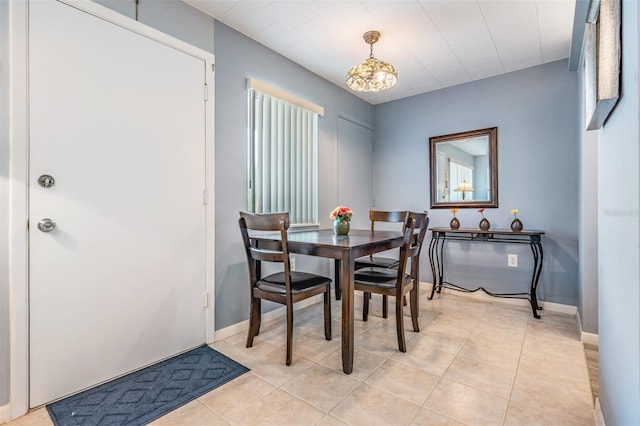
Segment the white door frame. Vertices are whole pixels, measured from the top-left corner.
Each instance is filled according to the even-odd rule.
[[[28,1],[16,1],[9,4],[9,115],[8,120],[9,130],[10,170],[8,188],[0,194],[9,207],[7,234],[9,276],[10,336],[10,387],[9,415],[12,420],[24,414],[29,410],[29,336],[28,261],[29,255],[27,222],[29,215],[29,183],[28,179],[29,161],[29,99],[28,74],[29,68],[28,45]],[[203,60],[206,64],[206,82],[209,92],[206,104],[206,196],[209,201],[206,207],[206,287],[209,297],[206,315],[206,342],[213,342],[215,329],[214,322],[215,315],[214,230],[215,219],[214,190],[214,92],[215,84],[213,67],[215,62],[214,55],[122,15],[91,1],[83,0],[48,0],[64,3]]]

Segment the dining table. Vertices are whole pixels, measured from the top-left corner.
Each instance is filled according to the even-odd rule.
[[[287,234],[288,248],[290,253],[335,259],[335,292],[337,300],[341,300],[342,306],[342,363],[344,373],[351,374],[353,370],[354,356],[354,265],[357,258],[400,247],[403,243],[403,234],[398,231],[351,229],[347,235],[336,235],[332,229],[321,229],[317,230],[291,231]],[[261,247],[268,248],[270,244],[276,244],[280,239],[280,234],[252,235],[251,237]]]

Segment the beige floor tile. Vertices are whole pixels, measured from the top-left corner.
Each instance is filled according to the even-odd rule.
[[[455,316],[454,316],[441,313],[428,323],[421,329],[421,333],[430,333],[437,332],[457,336],[463,338],[468,338],[477,325],[477,320],[473,319],[465,319]]]
[[[528,324],[529,320],[532,316],[531,310],[529,306],[523,307],[508,305],[497,303],[492,303],[491,307],[488,307],[482,319],[482,323],[493,324],[498,324],[505,327],[526,328]]]
[[[484,362],[501,365],[513,372],[518,364],[520,358],[522,343],[503,343],[482,339],[474,338],[469,338],[458,353],[458,355]]]
[[[228,419],[243,409],[274,391],[276,387],[260,378],[249,372],[241,376],[206,394],[199,398],[199,401],[224,419]]]
[[[530,318],[527,330],[527,335],[533,335],[537,337],[541,337],[559,339],[564,339],[579,340],[578,330],[576,320],[574,316],[572,316],[542,311],[540,319]]]
[[[155,421],[149,424],[156,426],[160,426],[164,425],[168,426],[209,425],[215,426],[222,425],[228,425],[228,423],[202,404],[197,399],[175,410]]]
[[[530,407],[538,409],[559,417],[570,417],[579,422],[585,424],[589,424],[592,419],[592,415],[593,405],[590,392],[585,392],[547,380],[538,374],[527,374],[519,371],[516,376],[511,399],[522,403]],[[545,369],[539,368],[538,372]]]
[[[522,326],[517,327],[513,326],[508,326],[502,323],[496,323],[488,322],[484,319],[473,331],[470,336],[471,339],[483,340],[498,343],[511,343],[521,345],[524,339],[527,327],[526,321]]]
[[[327,415],[321,419],[316,425],[317,426],[344,426],[347,424],[336,418],[330,415]]]
[[[354,361],[353,370],[350,377],[362,381],[366,378],[385,361],[386,358],[364,350],[356,348],[354,351]],[[327,356],[319,362],[320,364],[333,369],[334,370],[341,373],[343,372],[342,359],[342,353],[340,349],[338,349]]]
[[[399,397],[395,396],[376,387],[363,383],[350,394],[336,407],[332,410],[330,414],[350,425],[379,425],[383,426],[408,424],[421,407]]]
[[[462,426],[463,424],[456,421],[447,417],[437,413],[427,408],[422,407],[416,415],[412,421],[410,425],[431,426]]]
[[[294,339],[293,347],[294,353],[310,360],[316,362],[327,356],[330,353],[341,347],[341,339],[333,339],[329,341],[326,340],[324,333],[320,334],[309,332],[309,333]]]
[[[524,341],[522,354],[537,357],[545,357],[547,356],[559,359],[569,360],[586,366],[586,359],[584,353],[584,346],[580,340],[551,338],[529,334]]]
[[[586,392],[590,392],[590,388],[588,371],[584,362],[578,362],[564,358],[559,358],[546,354],[533,356],[526,354],[522,354],[518,368],[519,372],[535,375],[541,378],[567,386]]]
[[[398,350],[398,345],[397,336],[381,333],[372,329],[354,337],[354,342],[355,348],[363,349],[385,358],[389,358],[394,352]],[[409,334],[408,332],[404,339],[408,340]]]
[[[468,336],[461,336],[456,334],[452,334],[445,331],[439,331],[429,327],[425,327],[410,341],[414,344],[420,345],[425,348],[456,354],[466,341]]]
[[[287,425],[314,424],[320,421],[326,415],[322,411],[298,399],[286,392],[281,390],[275,390],[262,399],[236,414],[230,420],[230,424],[243,426],[254,425]]]
[[[235,335],[223,340],[210,345],[213,349],[250,368],[253,363],[265,355],[274,351],[278,347],[255,338],[252,347],[246,349],[246,333],[239,333]],[[284,351],[284,347],[280,350]]]
[[[440,376],[444,373],[456,356],[455,352],[449,352],[433,348],[431,345],[425,344],[426,340],[421,340],[417,342],[417,338],[407,343],[407,353],[397,352],[391,357],[392,360],[421,369],[435,375]]]
[[[6,424],[6,426],[53,426],[53,422],[50,417],[45,407],[42,407],[31,411],[26,415],[21,417]]]
[[[515,368],[511,368],[459,355],[453,360],[443,377],[450,380],[505,398],[509,398],[512,388],[515,375]]]
[[[294,354],[291,366],[285,365],[286,357],[285,350],[279,348],[263,356],[259,359],[251,366],[251,373],[277,387],[280,386],[311,366],[313,363],[305,358],[298,356]]]
[[[570,414],[566,416],[558,416],[553,413],[515,401],[511,401],[508,408],[504,426],[547,426],[551,425],[574,426],[580,425],[585,423],[576,422],[574,417]],[[587,423],[586,424],[591,425],[594,423]]]
[[[424,370],[390,359],[385,362],[367,378],[365,382],[371,385],[373,385],[421,406],[438,381],[440,377]]]
[[[442,378],[423,406],[462,423],[472,425],[497,425],[502,423],[506,412],[508,401],[507,399],[461,384]]]
[[[302,400],[328,413],[333,408],[347,395],[361,383],[361,382],[345,374],[321,365],[316,364],[303,372],[285,384],[281,388]]]

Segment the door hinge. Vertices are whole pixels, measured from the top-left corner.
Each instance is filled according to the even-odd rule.
[[[205,101],[208,101],[208,85],[205,84],[204,87],[203,93],[203,97]]]
[[[215,72],[215,64],[211,64],[211,68],[212,72]]]
[[[203,191],[203,205],[208,205],[208,192],[206,187]]]
[[[202,303],[203,301],[203,306],[204,308],[208,308],[208,292],[204,292],[203,294],[203,298]]]

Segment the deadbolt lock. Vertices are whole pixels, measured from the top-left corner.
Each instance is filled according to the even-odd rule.
[[[52,176],[44,174],[46,175],[42,175],[38,178],[38,182],[41,187],[46,188],[52,187],[55,183],[55,179]]]

